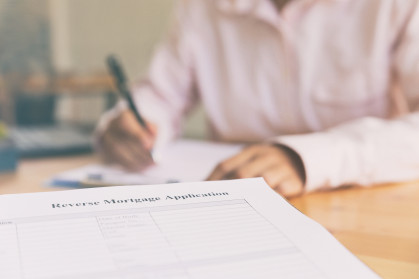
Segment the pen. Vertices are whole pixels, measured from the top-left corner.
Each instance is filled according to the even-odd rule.
[[[110,71],[115,81],[117,90],[120,94],[127,102],[130,110],[134,113],[135,117],[140,125],[144,128],[150,133],[151,132],[144,119],[136,107],[132,98],[130,90],[128,89],[126,76],[125,75],[122,66],[114,55],[109,55],[107,59],[107,63]],[[154,162],[153,153],[150,150],[150,156]]]

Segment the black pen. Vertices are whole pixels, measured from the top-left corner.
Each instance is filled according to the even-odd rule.
[[[134,114],[139,124],[151,134],[152,134],[147,124],[144,119],[139,112],[134,103],[130,90],[128,89],[126,76],[125,75],[122,66],[114,55],[109,55],[107,59],[107,63],[110,71],[115,81],[118,91],[123,98],[127,101],[129,108]],[[152,151],[150,151],[150,157],[154,160]]]

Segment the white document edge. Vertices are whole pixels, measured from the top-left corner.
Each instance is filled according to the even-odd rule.
[[[269,222],[279,229],[329,278],[333,279],[337,278],[348,279],[356,278],[375,279],[381,278],[364,264],[340,243],[323,227],[297,210],[267,185],[262,178],[240,180],[153,185],[131,186],[124,186],[29,194],[7,195],[0,196],[0,221],[36,217],[97,211],[126,209],[134,207],[138,208],[171,205],[187,204],[197,202],[222,201],[226,198],[218,196],[183,200],[165,200],[164,197],[171,196],[181,196],[189,194],[198,194],[204,192],[229,192],[228,199],[244,199]],[[105,199],[126,199],[140,197],[163,197],[159,202],[147,203],[104,205],[81,207],[52,208],[52,204],[72,203],[98,201]]]

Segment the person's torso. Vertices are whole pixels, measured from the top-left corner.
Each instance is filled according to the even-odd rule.
[[[370,0],[307,0],[291,1],[279,14],[269,0],[240,1],[222,0],[201,0],[189,5],[194,14],[191,19],[194,42],[192,54],[199,93],[215,136],[223,140],[242,141],[254,141],[285,134],[305,133],[325,129],[363,116],[388,117],[390,104],[389,91],[392,48],[402,21],[394,16],[394,1]]]

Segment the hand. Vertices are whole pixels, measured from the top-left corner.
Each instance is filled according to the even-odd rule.
[[[270,187],[285,197],[291,197],[299,195],[303,192],[305,177],[304,168],[301,160],[295,152],[287,147],[279,145],[269,144],[257,144],[247,147],[238,154],[220,163],[215,169],[207,180],[237,179],[256,177],[263,177]]]
[[[157,132],[156,126],[151,123],[147,123],[148,129],[146,129],[140,125],[131,111],[125,110],[116,118],[111,121],[101,138],[100,147],[101,154],[106,162],[111,163],[117,163],[130,170],[141,170],[153,163],[153,159],[150,155],[150,151],[154,145]]]

